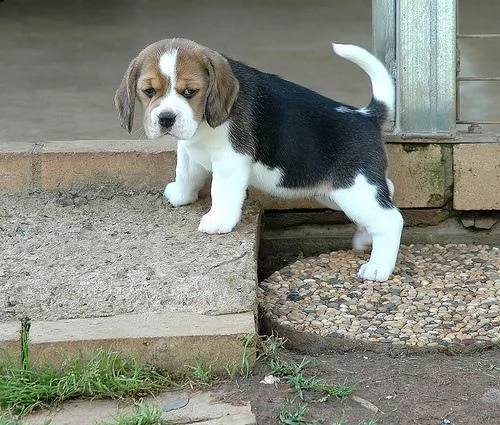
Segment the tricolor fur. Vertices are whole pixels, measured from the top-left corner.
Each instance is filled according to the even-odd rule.
[[[374,95],[368,106],[357,108],[334,101],[306,88],[231,59],[189,40],[181,39],[166,39],[148,46],[131,63],[114,98],[122,126],[131,132],[135,101],[139,99],[144,109],[144,126],[147,136],[153,139],[168,134],[178,138],[176,180],[166,185],[164,196],[175,207],[195,202],[208,177],[212,173],[212,207],[203,217],[197,230],[208,233],[228,233],[238,224],[248,185],[254,186],[273,195],[290,198],[301,197],[314,198],[327,207],[343,210],[358,227],[352,243],[355,249],[360,249],[371,243],[373,247],[369,262],[363,265],[358,274],[361,279],[386,281],[394,268],[398,252],[403,222],[400,212],[392,203],[393,184],[386,178],[387,159],[381,136],[381,128],[386,117],[393,112],[394,90],[392,80],[385,68],[374,56],[358,46],[333,44],[337,54],[359,65],[370,76]]]

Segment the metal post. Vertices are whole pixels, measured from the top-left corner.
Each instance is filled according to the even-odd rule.
[[[456,107],[456,0],[372,0],[372,13],[374,52],[377,57],[382,60],[395,77],[396,87],[396,112],[394,133],[406,136],[429,137],[444,137],[453,135],[455,131]]]
[[[398,89],[397,94],[396,131],[404,135],[427,136],[445,136],[454,134],[456,112],[456,0],[398,0],[396,4],[396,49]]]
[[[372,0],[372,23],[373,45],[373,51],[376,57],[382,61],[395,80],[396,72],[396,0]],[[394,117],[389,118],[394,120]]]

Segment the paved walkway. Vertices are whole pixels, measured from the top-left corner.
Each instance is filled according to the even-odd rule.
[[[227,0],[178,2],[159,0],[140,1],[130,0],[76,0],[69,2],[50,0],[35,3],[31,0],[7,0],[0,3],[0,50],[2,59],[0,66],[0,141],[29,141],[131,138],[120,128],[112,99],[130,60],[145,46],[160,39],[174,37],[190,38],[268,71],[276,73],[347,102],[363,105],[369,98],[369,82],[362,72],[333,54],[330,41],[352,42],[371,48],[370,2],[365,0],[340,1],[316,0],[313,8],[306,2],[267,1],[237,2]],[[142,133],[132,135],[140,138]]]
[[[236,405],[225,403],[215,394],[211,391],[196,392],[172,391],[145,398],[142,402],[144,406],[156,407],[163,410],[162,420],[169,424],[221,425],[256,425],[255,415],[251,411],[251,404]],[[38,412],[27,417],[23,424],[30,425],[39,425],[51,420],[50,425],[87,425],[101,422],[110,421],[119,414],[126,414],[133,411],[133,406],[123,401],[98,400],[86,401],[77,400],[66,403],[60,408]]]

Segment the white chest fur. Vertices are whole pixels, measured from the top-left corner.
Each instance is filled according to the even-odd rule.
[[[283,171],[278,168],[271,168],[259,162],[254,162],[250,156],[239,153],[234,150],[229,139],[229,126],[224,124],[214,129],[205,124],[201,124],[196,135],[192,140],[179,140],[179,148],[183,150],[192,161],[211,173],[214,169],[214,164],[224,164],[224,168],[231,169],[233,179],[235,174],[240,174],[239,181],[245,181],[247,186],[255,187],[274,196],[285,198],[311,198],[325,195],[331,190],[331,186],[325,184],[312,187],[288,188],[282,186]]]

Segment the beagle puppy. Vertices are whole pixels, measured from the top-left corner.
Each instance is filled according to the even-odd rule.
[[[143,125],[148,138],[155,139],[169,134],[178,139],[176,175],[175,181],[166,185],[163,196],[175,207],[195,202],[208,177],[212,173],[211,208],[202,218],[198,230],[211,234],[230,232],[239,222],[248,185],[253,186],[276,196],[289,198],[304,197],[315,199],[327,207],[342,210],[357,226],[352,248],[361,249],[372,243],[370,260],[361,266],[358,275],[360,279],[386,281],[393,271],[398,254],[403,223],[402,215],[392,202],[393,185],[386,177],[387,162],[381,131],[384,121],[393,111],[395,94],[392,79],[382,63],[364,49],[353,45],[333,44],[334,51],[362,68],[371,79],[373,95],[368,106],[358,108],[334,101],[302,86],[256,69],[187,39],[174,38],[159,41],[148,46],[131,61],[114,98],[122,126],[130,132],[133,126],[134,106],[138,98],[144,109]]]

